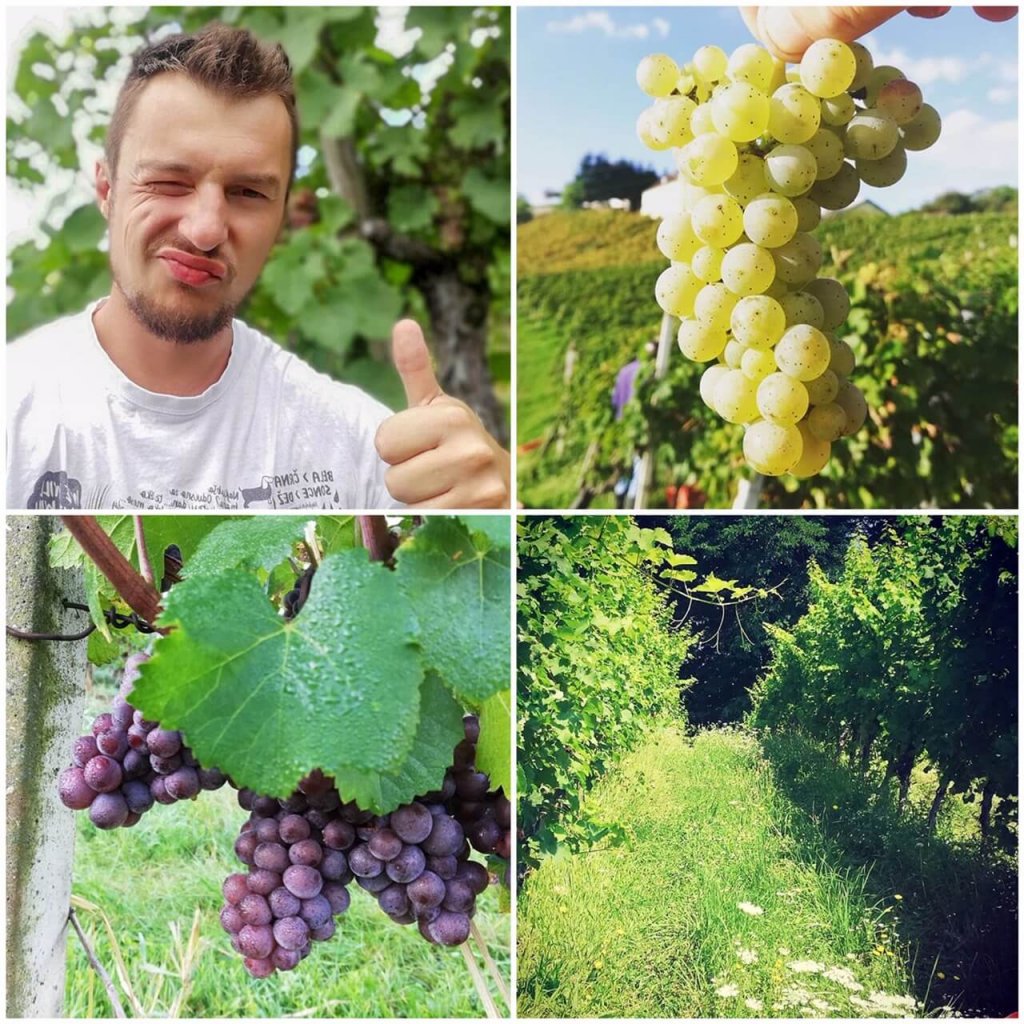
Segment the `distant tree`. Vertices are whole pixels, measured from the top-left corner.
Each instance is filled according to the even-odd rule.
[[[1018,207],[1018,189],[1008,186],[998,186],[983,191],[973,197],[975,208],[980,212],[1007,213],[1016,214]]]
[[[951,191],[942,194],[933,200],[921,207],[922,212],[955,215],[972,212],[976,209],[970,196],[956,191]]]
[[[584,187],[582,182],[578,178],[570,183],[562,190],[560,206],[565,209],[580,209],[584,200]]]
[[[659,176],[651,169],[623,160],[612,162],[605,155],[585,154],[572,184],[580,186],[581,202],[599,202],[614,199],[627,199],[634,210],[639,208],[641,196],[645,190],[658,182]],[[565,192],[563,192],[563,205],[565,205]]]
[[[522,194],[517,195],[516,216],[516,220],[517,224],[529,222],[534,216],[532,208],[529,202]]]

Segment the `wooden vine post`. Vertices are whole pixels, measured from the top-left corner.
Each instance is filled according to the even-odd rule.
[[[6,636],[7,839],[6,942],[7,1018],[61,1017],[64,992],[66,947],[75,829],[74,812],[64,807],[57,796],[57,775],[70,761],[71,744],[78,734],[83,714],[86,642],[33,641]],[[82,613],[64,610],[61,599],[82,600],[83,586],[80,571],[50,569],[46,544],[59,525],[56,517],[12,517],[7,520],[7,623],[26,631],[73,634],[89,625]]]

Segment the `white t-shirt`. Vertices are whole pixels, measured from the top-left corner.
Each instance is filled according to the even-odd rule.
[[[373,447],[377,427],[390,410],[355,387],[332,381],[236,318],[232,323],[233,341],[228,364],[220,379],[200,395],[184,397],[152,393],[131,382],[113,363],[99,343],[92,320],[96,302],[85,311],[39,328],[7,346],[8,509],[228,509],[389,508],[397,505],[384,486],[385,466]]]

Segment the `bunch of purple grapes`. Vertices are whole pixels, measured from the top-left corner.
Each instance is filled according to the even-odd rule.
[[[201,790],[213,790],[222,786],[227,778],[218,769],[202,769],[184,742],[179,731],[161,729],[158,723],[147,720],[126,700],[148,655],[136,652],[127,658],[121,685],[110,711],[95,717],[90,734],[79,737],[73,744],[72,764],[59,775],[58,788],[61,801],[72,810],[88,810],[90,819],[99,828],[131,827],[156,803],[168,804],[196,797]]]
[[[479,736],[479,722],[476,716],[468,715],[464,719],[465,737],[455,748],[452,767],[447,770],[443,791],[448,810],[462,826],[471,845],[481,853],[492,854],[507,860],[510,856],[511,805],[501,788],[491,793],[489,776],[475,769],[476,747]]]

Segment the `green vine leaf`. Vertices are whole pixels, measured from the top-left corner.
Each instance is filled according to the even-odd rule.
[[[441,786],[447,767],[451,764],[453,749],[463,736],[463,711],[435,674],[428,672],[421,688],[420,722],[409,753],[397,770],[379,774],[344,767],[335,773],[335,782],[343,799],[356,801],[361,808],[380,814],[388,813],[396,807]]]
[[[278,616],[254,575],[235,569],[186,579],[170,591],[159,625],[175,628],[157,642],[154,655],[145,665],[130,699],[149,718],[183,732],[200,763],[226,771],[236,784],[281,797],[292,792],[300,778],[315,766],[334,776],[345,767],[382,772],[394,772],[409,753],[420,718],[419,697],[423,671],[418,649],[416,617],[394,574],[369,561],[365,550],[355,549],[326,557],[316,574],[310,596],[298,617],[289,623]]]
[[[509,738],[511,734],[511,695],[509,690],[505,690],[487,699],[481,706],[479,714],[480,732],[476,755],[476,768],[489,776],[492,790],[503,789],[506,795],[511,795],[511,752]]]
[[[426,665],[438,672],[455,694],[474,707],[492,695],[507,687],[510,658],[509,599],[510,550],[491,547],[485,534],[473,534],[458,520],[432,518],[397,552],[397,576],[412,605],[420,610],[421,642]]]
[[[234,568],[271,570],[291,555],[295,543],[303,538],[310,517],[296,516],[261,516],[247,519],[235,518],[222,522],[206,536],[193,557],[184,567],[188,576],[215,575]]]
[[[510,527],[509,517],[505,515],[466,515],[461,518],[470,531],[483,533],[487,535],[495,546],[508,548],[511,544]]]

